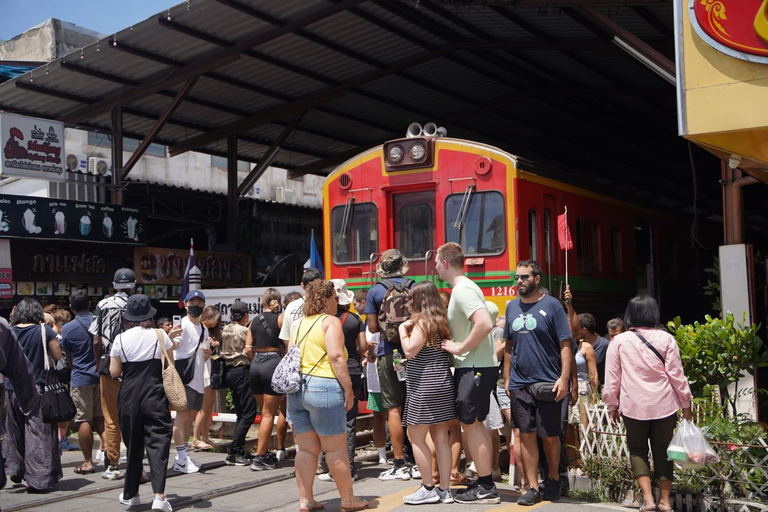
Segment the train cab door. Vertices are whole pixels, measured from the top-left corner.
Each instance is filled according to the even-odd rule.
[[[655,256],[654,231],[651,223],[640,219],[636,219],[635,224],[636,282],[637,290],[637,294],[648,295],[652,297],[656,297],[655,275]]]
[[[409,261],[409,275],[413,276],[422,275],[427,275],[427,268],[425,268],[425,254],[436,247],[435,230],[436,223],[435,190],[422,191],[392,194],[392,220],[393,246],[398,249]]]
[[[541,283],[541,285],[547,287],[553,295],[557,297],[560,284],[561,267],[559,259],[560,251],[557,250],[556,230],[555,225],[557,212],[555,196],[545,194],[543,199],[542,232],[542,241],[540,262],[546,281]]]

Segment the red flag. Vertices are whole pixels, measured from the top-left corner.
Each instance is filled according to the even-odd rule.
[[[561,250],[568,250],[573,249],[573,244],[571,236],[568,228],[567,221],[567,214],[558,215],[558,237],[559,245]]]

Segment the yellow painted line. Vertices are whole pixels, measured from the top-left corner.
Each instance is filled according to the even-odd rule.
[[[486,509],[484,512],[497,511],[503,511],[533,510],[555,502],[543,501],[542,502],[529,506],[525,506],[519,505],[515,502],[505,502],[498,506]],[[520,493],[514,493],[510,491],[503,490],[499,490],[499,494],[503,498],[509,499],[513,497],[520,497]]]
[[[369,501],[369,509],[373,509],[384,512],[392,510],[405,504],[403,501],[403,497],[416,491],[421,486],[419,485],[407,488]]]

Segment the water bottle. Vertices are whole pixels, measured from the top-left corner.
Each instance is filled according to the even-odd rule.
[[[480,372],[476,372],[474,376],[474,385],[478,387],[479,387],[481,383],[481,379],[482,373]]]
[[[393,366],[396,372],[399,381],[406,381],[406,372],[404,364],[404,361],[396,348],[393,352]]]

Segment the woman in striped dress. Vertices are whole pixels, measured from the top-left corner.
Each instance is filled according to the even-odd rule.
[[[452,460],[448,436],[448,422],[456,417],[456,398],[448,354],[441,350],[441,340],[450,339],[450,329],[443,303],[436,286],[427,280],[415,285],[412,290],[411,303],[412,317],[399,327],[402,346],[408,361],[406,367],[406,401],[403,421],[408,427],[408,435],[414,450],[414,455],[419,468],[428,468],[432,466],[432,453],[425,440],[428,431],[434,443],[440,478],[439,486],[435,486],[431,471],[422,472],[422,486],[414,493],[403,498],[405,502],[413,505],[428,503],[452,503],[453,499],[449,489]]]

